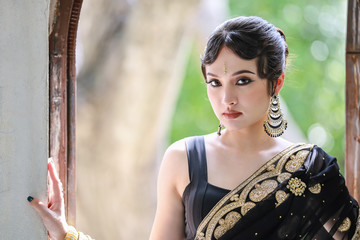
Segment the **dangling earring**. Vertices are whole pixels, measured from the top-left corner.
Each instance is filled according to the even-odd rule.
[[[217,135],[220,136],[221,136],[221,131],[223,127],[223,125],[221,123],[221,121],[218,127]]]
[[[281,112],[279,98],[278,96],[275,92],[271,98],[268,116],[267,120],[265,121],[263,126],[266,133],[271,137],[278,137],[282,135],[287,128],[287,120],[283,119],[283,115]]]

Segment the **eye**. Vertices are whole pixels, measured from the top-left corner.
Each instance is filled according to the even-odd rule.
[[[240,78],[242,79],[238,79],[236,83],[236,85],[246,85],[254,81],[248,78]]]
[[[212,80],[211,80],[207,82],[205,82],[213,87],[217,87],[221,86],[221,84],[219,80],[214,79]]]

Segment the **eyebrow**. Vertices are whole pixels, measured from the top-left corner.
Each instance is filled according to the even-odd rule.
[[[241,70],[239,71],[238,71],[232,74],[232,76],[234,76],[244,73],[248,73],[256,75],[255,74],[255,73],[249,70]],[[205,74],[207,75],[215,77],[219,77],[217,75],[209,72],[210,73]]]

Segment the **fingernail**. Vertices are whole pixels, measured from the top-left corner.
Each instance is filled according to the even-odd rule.
[[[33,197],[29,196],[28,196],[27,200],[30,202],[34,201],[33,200]]]

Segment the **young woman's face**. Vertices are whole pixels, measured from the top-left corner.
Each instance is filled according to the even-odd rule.
[[[267,80],[258,76],[256,59],[248,60],[243,59],[236,55],[229,49],[225,47],[221,49],[217,58],[213,63],[205,67],[206,73],[207,91],[210,102],[215,113],[221,123],[225,125],[228,130],[238,130],[255,126],[261,126],[266,117],[267,111],[269,106],[270,98],[267,85]]]

